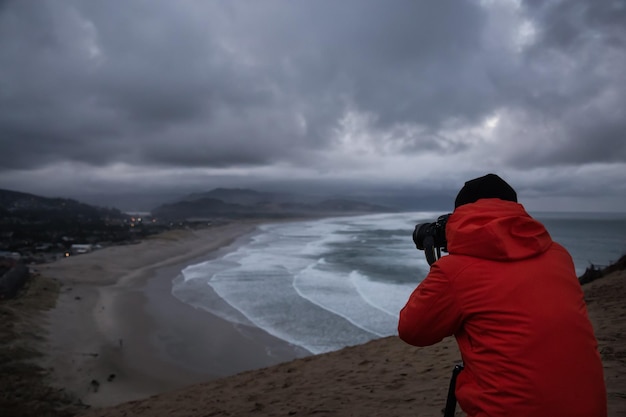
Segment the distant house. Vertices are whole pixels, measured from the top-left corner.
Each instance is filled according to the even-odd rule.
[[[75,255],[78,254],[84,254],[93,251],[93,245],[91,244],[72,244],[70,248],[70,252]]]

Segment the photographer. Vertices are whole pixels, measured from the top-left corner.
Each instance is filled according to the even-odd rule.
[[[563,247],[553,241],[543,225],[531,217],[517,201],[516,191],[497,175],[489,174],[465,183],[456,198],[454,211],[443,224],[445,234],[440,245],[447,246],[448,255],[433,261],[429,274],[414,291],[400,314],[398,329],[400,338],[410,344],[418,346],[432,345],[451,335],[455,335],[465,368],[458,376],[456,383],[456,396],[461,407],[470,416],[551,416],[606,416],[606,393],[601,360],[571,256]]]

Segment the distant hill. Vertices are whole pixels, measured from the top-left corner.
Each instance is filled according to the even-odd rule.
[[[205,219],[218,218],[280,218],[337,215],[370,213],[396,211],[385,206],[346,199],[336,199],[317,200],[310,197],[302,197],[294,194],[261,192],[249,189],[234,189],[219,188],[203,193],[193,193],[177,202],[161,205],[152,210],[152,216],[174,220],[181,220],[193,218],[201,218]]]
[[[9,252],[16,255],[22,263],[34,263],[51,262],[70,253],[73,244],[102,245],[126,243],[159,231],[158,225],[149,224],[145,225],[140,221],[136,223],[130,217],[117,209],[97,207],[66,198],[51,198],[20,192],[0,189],[0,252]]]
[[[110,219],[122,219],[128,217],[117,209],[96,207],[70,199],[62,198],[49,198],[26,193],[8,190],[0,189],[0,217],[3,223],[11,220],[19,222],[37,222],[41,223],[60,222],[70,222],[79,221],[84,222],[95,221],[99,221],[105,218]]]
[[[249,189],[237,188],[217,188],[208,192],[200,193],[193,193],[181,200],[191,202],[206,199],[215,199],[223,201],[225,203],[249,206],[271,202],[290,202],[294,201],[295,196],[287,193],[277,193],[261,192]]]

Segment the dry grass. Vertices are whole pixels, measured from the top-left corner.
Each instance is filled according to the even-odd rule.
[[[85,410],[85,406],[70,397],[64,392],[47,385],[48,371],[37,364],[37,358],[41,356],[42,343],[44,330],[41,326],[41,316],[45,310],[54,307],[59,291],[60,285],[57,281],[36,275],[31,278],[16,298],[0,300],[0,408],[4,417],[69,417]]]

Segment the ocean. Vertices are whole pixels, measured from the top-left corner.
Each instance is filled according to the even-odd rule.
[[[182,301],[235,323],[256,326],[279,338],[317,354],[396,334],[398,314],[413,290],[428,273],[429,267],[422,252],[416,249],[411,238],[415,224],[435,221],[441,212],[414,212],[344,217],[261,225],[258,232],[244,242],[208,261],[188,266],[173,281],[172,294]],[[546,226],[553,239],[567,248],[573,257],[578,277],[590,264],[606,266],[626,253],[626,213],[530,213]]]

